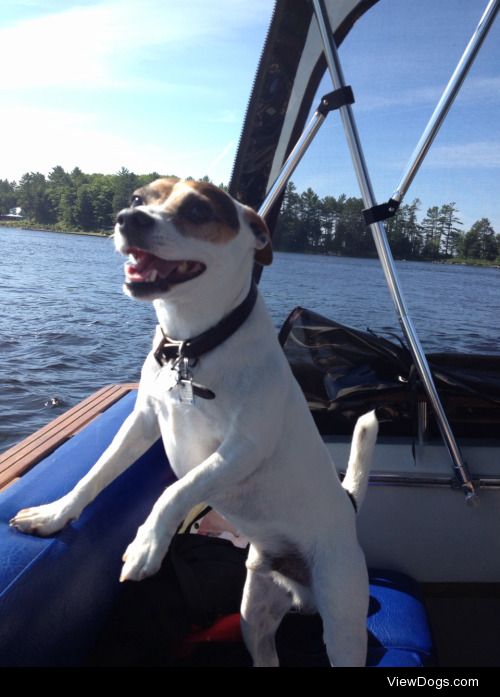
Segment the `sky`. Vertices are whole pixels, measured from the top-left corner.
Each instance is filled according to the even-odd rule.
[[[139,174],[155,171],[183,176],[210,176],[216,183],[228,182],[257,63],[273,8],[273,0],[69,0],[0,0],[1,124],[0,179],[18,180],[27,170],[47,173],[58,164],[71,171],[76,165],[86,172],[116,173],[122,166]],[[340,49],[344,72],[356,95],[354,110],[377,197],[381,201],[389,198],[441,93],[486,6],[486,0],[382,0],[359,21]],[[405,199],[421,198],[423,208],[455,201],[466,229],[479,217],[488,217],[500,233],[500,18],[496,22],[427,160]],[[321,195],[359,194],[338,116],[331,114],[293,179],[300,190],[310,186]],[[332,89],[326,77],[319,92]]]

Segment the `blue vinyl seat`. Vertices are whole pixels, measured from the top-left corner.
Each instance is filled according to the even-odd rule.
[[[174,478],[160,441],[113,483],[85,510],[80,518],[57,535],[46,539],[25,535],[8,527],[8,521],[21,508],[51,501],[66,493],[88,470],[111,441],[119,426],[134,407],[135,393],[131,393],[119,401],[0,495],[0,666],[64,666],[81,664],[93,645],[120,589],[118,581],[122,553],[147,515],[159,494]],[[392,572],[374,572],[371,579],[371,605],[368,627],[370,634],[369,666],[420,666],[428,663],[432,654],[431,640],[424,609],[415,583],[406,577]]]

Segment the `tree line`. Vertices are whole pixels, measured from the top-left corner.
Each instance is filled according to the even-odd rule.
[[[114,175],[94,174],[85,174],[78,167],[67,173],[61,166],[55,166],[47,177],[38,172],[25,173],[17,183],[0,179],[0,215],[5,215],[11,208],[20,207],[24,218],[31,223],[56,227],[61,230],[110,231],[113,227],[116,213],[129,204],[131,193],[136,189],[161,176],[155,172],[145,175],[137,175],[124,168]]]
[[[123,167],[116,175],[85,174],[78,167],[67,173],[61,166],[56,166],[48,176],[32,172],[24,174],[18,182],[0,181],[0,216],[17,207],[21,208],[25,219],[30,223],[51,226],[62,230],[109,231],[113,228],[116,212],[127,206],[132,191],[161,176],[156,172],[139,176]],[[291,181],[286,188],[281,212],[273,238],[275,249],[283,251],[323,253],[350,256],[375,256],[375,250],[370,231],[364,223],[362,214],[363,206],[361,199],[344,195],[319,197],[310,187],[300,194]],[[477,221],[465,232],[455,202],[428,208],[424,216],[420,215],[421,202],[417,199],[411,203],[401,206],[396,216],[387,221],[387,232],[394,257],[402,259],[436,259],[456,257],[491,261],[500,260],[500,240],[487,217]]]
[[[328,196],[321,198],[310,188],[300,193],[291,181],[286,189],[280,216],[273,238],[274,248],[284,251],[310,252],[351,256],[375,256],[376,252],[369,228],[365,225],[362,213],[364,207],[361,199],[344,195],[338,197]],[[456,257],[491,261],[500,260],[500,235],[496,234],[489,220],[485,217],[477,221],[465,232],[455,202],[429,207],[423,217],[419,216],[421,203],[417,198],[413,203],[402,205],[395,216],[387,220],[387,233],[393,255],[399,259],[443,259]]]

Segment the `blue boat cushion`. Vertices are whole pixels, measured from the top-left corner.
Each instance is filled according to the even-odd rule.
[[[367,667],[417,667],[428,666],[433,663],[433,646],[426,613],[417,584],[408,576],[392,571],[379,571],[371,570],[370,575],[370,601],[368,621],[368,644]],[[290,613],[283,622],[277,635],[277,645],[282,663],[292,665],[327,666],[328,662],[322,639],[322,626],[319,616],[306,616]]]
[[[368,620],[369,644],[367,665],[385,667],[424,666],[431,665],[433,661],[433,645],[427,615],[417,583],[406,575],[392,571],[379,571],[371,570],[370,575],[370,603]]]
[[[103,620],[113,603],[122,586],[118,582],[122,554],[151,509],[159,494],[174,478],[166,460],[163,448],[159,442],[101,494],[82,514],[79,520],[72,523],[60,533],[50,538],[39,538],[23,534],[8,527],[8,521],[21,508],[48,502],[66,494],[90,468],[111,441],[118,428],[133,408],[136,394],[131,392],[58,449],[0,495],[0,666],[63,666],[80,664],[97,637]]]
[[[55,666],[78,665],[85,661],[123,587],[118,582],[122,554],[162,490],[175,479],[159,442],[113,483],[83,512],[82,516],[57,535],[46,539],[25,535],[8,527],[8,521],[21,508],[51,501],[69,491],[88,470],[111,441],[119,426],[134,407],[135,394],[131,392],[0,495],[0,666]],[[429,662],[432,651],[429,631],[424,610],[415,584],[409,578],[390,572],[378,572],[372,575],[371,588],[372,601],[368,623],[370,642],[368,665],[393,666],[420,666]],[[284,653],[294,654],[294,631],[286,630],[286,623],[318,621],[291,615],[284,622],[280,634]],[[303,639],[308,637],[319,644],[322,652],[321,631],[302,624],[295,633]]]

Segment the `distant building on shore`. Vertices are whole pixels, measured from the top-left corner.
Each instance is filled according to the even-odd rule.
[[[25,219],[21,207],[14,207],[8,210],[10,211],[6,214],[0,214],[0,220],[20,220]]]

